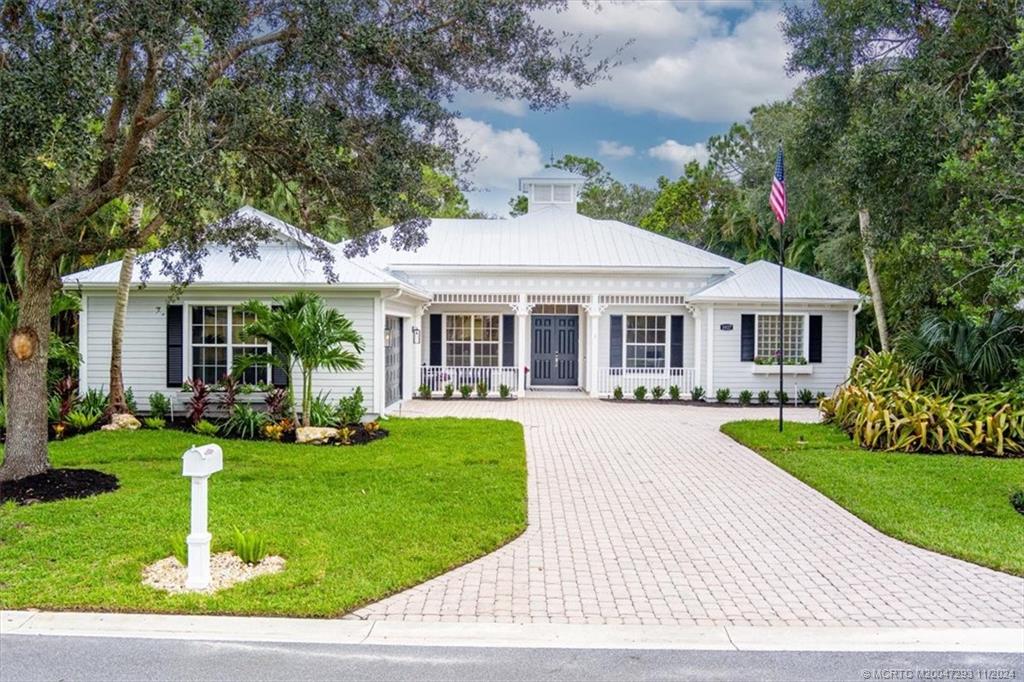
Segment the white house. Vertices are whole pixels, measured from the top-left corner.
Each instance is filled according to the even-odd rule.
[[[762,261],[744,265],[689,245],[616,221],[591,219],[577,213],[576,205],[583,178],[551,169],[519,182],[529,199],[529,212],[512,220],[435,219],[428,228],[428,243],[417,251],[397,251],[386,246],[363,259],[347,260],[335,245],[337,283],[329,283],[320,264],[310,257],[310,236],[248,206],[240,211],[265,221],[279,235],[262,246],[259,260],[232,261],[226,249],[213,249],[203,263],[203,275],[172,300],[169,280],[157,273],[130,295],[124,350],[124,377],[145,410],[145,397],[156,390],[174,396],[188,377],[219,379],[239,353],[260,352],[261,346],[239,336],[245,316],[233,306],[252,297],[266,299],[300,289],[315,290],[352,320],[366,342],[363,370],[339,374],[324,372],[314,378],[315,388],[339,397],[361,386],[374,414],[391,411],[425,384],[435,392],[484,380],[495,393],[502,383],[522,398],[547,390],[573,390],[604,397],[620,386],[628,395],[637,386],[678,386],[685,395],[698,385],[711,397],[718,388],[730,388],[734,397],[742,390],[776,390],[779,366],[759,363],[778,352],[778,267]],[[855,316],[862,302],[859,293],[791,270],[784,270],[786,313],[783,322],[784,385],[792,397],[800,389],[829,392],[845,379],[854,353]],[[113,263],[65,277],[65,286],[83,293],[80,333],[82,390],[108,384],[113,297],[121,265]],[[250,370],[246,380],[279,383],[284,379],[268,367]]]

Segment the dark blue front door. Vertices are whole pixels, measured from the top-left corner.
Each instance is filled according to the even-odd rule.
[[[578,315],[534,315],[532,319],[532,359],[530,369],[530,381],[532,385],[543,386],[576,386],[578,382]]]

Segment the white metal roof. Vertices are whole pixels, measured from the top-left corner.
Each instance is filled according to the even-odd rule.
[[[717,282],[690,296],[691,301],[778,300],[779,274],[778,265],[761,260],[741,267],[733,274]],[[783,268],[783,287],[784,297],[789,300],[822,300],[855,302],[864,298],[857,292],[794,270]]]
[[[433,219],[427,228],[427,244],[415,251],[398,251],[386,245],[366,257],[371,263],[394,270],[413,269],[417,267],[505,267],[582,269],[660,268],[717,270],[723,273],[741,267],[739,263],[684,243],[615,220],[595,220],[563,207],[550,206],[510,219]]]
[[[259,210],[247,206],[240,209],[235,215],[261,220],[277,233],[274,239],[259,245],[259,259],[243,257],[233,258],[228,246],[213,245],[202,261],[202,274],[193,281],[192,285],[331,285],[324,270],[324,264],[315,258],[311,247],[312,243],[322,243],[335,254],[331,267],[336,276],[336,286],[347,287],[367,286],[371,288],[396,287],[423,293],[366,261],[347,259],[339,247],[327,243]],[[65,286],[103,287],[116,286],[120,275],[121,263],[117,261],[63,277]],[[159,258],[151,261],[151,273],[146,285],[169,285],[173,283],[172,277],[162,273]],[[137,265],[133,273],[132,284],[142,284],[140,269]]]

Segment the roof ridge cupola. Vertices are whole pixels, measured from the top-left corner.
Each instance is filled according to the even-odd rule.
[[[519,190],[526,195],[528,202],[528,213],[552,206],[569,209],[577,213],[577,206],[582,189],[586,181],[585,177],[558,168],[548,167],[534,175],[519,179]]]

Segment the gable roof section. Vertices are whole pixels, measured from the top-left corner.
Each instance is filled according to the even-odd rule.
[[[689,297],[693,301],[746,301],[755,300],[778,301],[779,274],[778,265],[760,260],[739,268],[734,274],[708,286]],[[841,301],[856,302],[864,298],[857,292],[788,268],[783,268],[783,281],[784,295],[787,300],[828,301]]]
[[[551,206],[510,219],[433,219],[427,229],[427,243],[415,251],[398,251],[386,245],[367,256],[367,260],[379,266],[395,270],[422,267],[508,267],[573,270],[637,268],[696,269],[726,272],[739,268],[740,264],[696,247],[615,220],[595,220],[565,208]]]
[[[426,293],[366,262],[348,259],[339,248],[259,210],[246,206],[233,215],[260,220],[276,233],[274,238],[259,245],[259,258],[233,258],[229,246],[212,245],[202,262],[202,274],[190,285],[261,286],[289,285],[304,286],[328,285],[343,288],[385,288],[398,287],[426,297]],[[117,285],[122,264],[117,261],[63,277],[65,286],[81,286],[91,288],[105,288]],[[322,244],[334,253],[334,262],[330,265],[337,277],[337,283],[329,282],[322,263],[313,256],[312,246]],[[171,277],[162,273],[159,260],[153,260],[151,276],[145,283],[149,286],[171,285],[173,281]],[[132,285],[142,284],[140,268],[136,267],[132,279]]]

